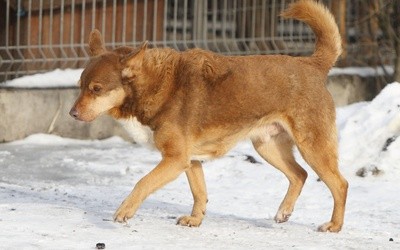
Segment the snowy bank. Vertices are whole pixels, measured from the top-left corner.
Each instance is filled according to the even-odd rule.
[[[400,178],[400,138],[397,137],[400,135],[400,83],[393,83],[386,86],[377,97],[370,102],[357,103],[343,108],[338,108],[337,123],[339,132],[340,158],[340,165],[345,169],[349,168],[353,172],[358,172],[359,175],[380,174],[384,175],[384,178]]]

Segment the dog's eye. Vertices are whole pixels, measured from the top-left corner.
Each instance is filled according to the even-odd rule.
[[[99,93],[100,92],[102,88],[98,85],[94,85],[92,89],[93,92],[95,93]]]
[[[93,90],[96,92],[98,92],[102,89],[98,86],[94,86]]]

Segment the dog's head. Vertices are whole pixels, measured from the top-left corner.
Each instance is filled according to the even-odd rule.
[[[125,67],[133,66],[131,58],[140,57],[144,52],[148,43],[144,43],[140,48],[135,49],[124,47],[111,51],[106,51],[102,37],[98,29],[91,32],[89,39],[89,53],[91,57],[86,67],[82,73],[79,81],[80,89],[80,94],[70,111],[71,116],[78,120],[89,122],[95,119],[100,115],[108,112],[122,105],[128,93],[126,84],[123,80],[122,72]]]

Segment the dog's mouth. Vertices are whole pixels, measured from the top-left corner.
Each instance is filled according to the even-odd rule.
[[[79,117],[75,117],[73,116],[74,119],[78,121],[87,122],[89,122]]]

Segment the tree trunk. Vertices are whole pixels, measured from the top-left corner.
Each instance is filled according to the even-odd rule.
[[[394,65],[394,71],[393,80],[400,83],[400,43],[397,43],[396,46],[396,50],[395,48],[396,53]]]
[[[400,24],[400,5],[399,1],[394,1],[392,2],[393,6],[393,11],[392,15],[393,19],[391,23],[391,24],[393,28],[393,33],[394,33],[392,38],[396,53],[394,65],[394,81],[400,82],[400,32]]]
[[[343,50],[341,56],[341,64],[346,61],[347,53],[347,41],[346,20],[346,0],[335,0],[337,1],[332,1],[331,5],[331,9],[334,16],[338,25],[340,34],[342,39],[342,48]]]

